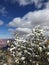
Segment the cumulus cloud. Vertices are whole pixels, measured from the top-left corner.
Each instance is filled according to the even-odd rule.
[[[13,34],[16,32],[21,36],[28,34],[32,32],[31,29],[27,28],[19,28],[21,27],[14,29],[9,29],[7,30]]]
[[[25,19],[23,20],[27,19],[26,22],[29,21],[30,21],[31,25],[31,26],[36,25],[49,25],[49,17],[48,12],[49,14],[49,9],[43,9],[45,10],[33,11],[35,12],[30,12],[22,18]]]
[[[31,29],[27,28],[16,28],[16,32],[22,37],[24,37],[28,34],[32,32]]]
[[[23,35],[27,33],[30,33],[32,28],[35,26],[40,25],[44,27],[47,26],[49,29],[49,9],[46,9],[42,10],[31,12],[28,13],[21,18],[19,16],[17,19],[17,17],[13,19],[13,20],[9,22],[8,26],[13,27],[17,28],[15,29],[16,31],[17,32]]]
[[[18,18],[14,18],[11,22],[10,21],[8,25],[12,27],[27,27],[25,28],[30,27],[28,28],[32,27],[31,28],[35,25],[45,25],[43,26],[48,25],[49,27],[49,14],[48,16],[49,12],[49,9],[45,9],[43,10],[42,10],[31,12],[28,13],[21,18],[20,17]]]
[[[13,27],[29,27],[30,25],[30,21],[26,21],[25,19],[18,17],[19,18],[14,18],[13,20],[9,22],[8,26]]]
[[[8,25],[12,27],[16,27],[21,26],[21,18],[14,18],[11,22],[10,21]],[[13,22],[12,23],[12,21],[13,21]]]
[[[16,31],[20,32],[19,31],[21,32],[30,33],[31,33],[31,29],[27,28],[16,28]]]
[[[4,22],[1,20],[0,21],[0,26],[3,25]]]
[[[29,32],[30,31],[31,33],[31,29],[35,26],[40,25],[45,29],[47,27],[48,27],[47,30],[49,30],[49,0],[48,1],[48,2],[43,3],[45,7],[45,9],[36,11],[33,12],[33,11],[28,12],[28,13],[21,18],[22,17],[17,17],[13,19],[13,20],[9,22],[8,26],[10,27],[14,27],[17,28],[13,31],[17,31],[19,33],[24,35],[24,34]],[[17,2],[22,6],[23,5],[24,6],[30,4],[35,3],[36,6],[40,7],[41,4],[42,6],[41,1],[43,0],[15,0],[13,1]],[[39,6],[39,4],[40,4],[40,5]]]

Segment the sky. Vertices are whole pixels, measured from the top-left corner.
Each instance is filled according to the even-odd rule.
[[[13,38],[13,37],[12,33],[16,32],[20,34],[22,36],[23,35],[27,35],[25,34],[31,33],[31,31],[34,26],[41,25],[42,27],[46,27],[49,28],[49,0],[0,0],[0,36],[1,40],[3,38]]]

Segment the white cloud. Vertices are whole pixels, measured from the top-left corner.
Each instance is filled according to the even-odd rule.
[[[20,36],[25,35],[32,32],[31,29],[27,28],[23,28],[17,27],[19,28],[13,29],[11,28],[7,30],[13,34],[16,32],[20,34],[18,35],[22,35]]]
[[[39,25],[43,26],[47,26],[49,29],[49,9],[46,9],[42,10],[31,12],[28,13],[21,18],[20,17],[16,18],[18,17],[15,18],[11,21],[10,21],[8,25],[11,27],[16,27],[16,31],[21,34],[24,35],[26,33],[30,32],[31,29],[35,26]]]
[[[1,19],[0,22],[0,26],[4,24],[4,23]]]
[[[44,2],[45,8],[49,8],[49,1],[45,3]]]
[[[39,7],[43,6],[42,5],[41,1],[43,0],[4,0],[7,2],[11,2],[12,4],[16,4],[14,3],[18,2],[20,6],[25,6],[31,4],[33,4],[34,2],[35,6]]]
[[[31,29],[27,28],[16,28],[16,31],[20,32],[18,31],[26,33],[31,33]]]
[[[14,29],[10,29],[12,28],[8,29],[8,31],[13,33],[14,31]]]
[[[27,27],[25,28],[30,27],[28,28],[32,27],[31,28],[35,25],[48,25],[49,27],[49,14],[48,16],[49,12],[49,9],[43,9],[45,10],[41,10],[32,12],[27,13],[26,15],[21,18],[20,17],[18,18],[14,18],[11,22],[10,21],[8,25],[12,27]]]
[[[25,6],[31,4],[33,4],[34,3],[37,8],[41,8],[44,4],[44,7],[49,8],[49,0],[47,0],[47,2],[44,1],[43,3],[43,0],[3,0],[6,2],[12,2],[10,3],[14,4],[18,2],[20,6]]]
[[[19,18],[14,18],[11,22],[10,21],[8,25],[12,27],[26,27],[24,26],[29,27],[30,23],[30,21],[26,22],[27,21],[22,19],[24,18],[17,17]]]
[[[27,28],[19,28],[21,27],[17,28],[16,29],[15,31],[22,37],[24,37],[28,34],[32,32],[31,29]]]
[[[10,23],[9,21],[9,26],[18,27],[16,26],[21,26],[21,18],[14,18]],[[13,22],[12,23],[12,21],[13,21]]]
[[[39,9],[42,5],[41,1],[43,0],[15,0],[21,5],[19,6],[23,5],[24,6],[29,4],[33,4],[34,3],[36,7],[39,7]]]
[[[19,4],[24,6],[25,5],[32,4],[33,3],[37,4],[39,1],[40,0],[16,0]]]
[[[9,22],[8,26],[12,27],[16,27],[17,28],[13,31],[16,31],[21,34],[24,34],[30,32],[28,31],[32,32],[30,30],[35,26],[40,25],[45,28],[45,26],[48,27],[49,30],[49,1],[45,3],[44,2],[45,8],[45,9],[32,12],[33,11],[31,11],[25,15],[21,18],[22,17],[17,17],[13,19],[13,20]],[[16,1],[21,5],[26,6],[24,5],[32,4],[34,1],[35,4],[35,6],[36,4],[39,8],[41,4],[39,6],[40,1],[43,1],[41,0],[13,0]]]
[[[23,20],[27,19],[25,20],[27,21],[25,22],[30,21],[31,25],[31,26],[36,25],[49,25],[49,14],[48,16],[49,12],[49,9],[43,9],[45,10],[33,11],[35,12],[30,12],[23,17]]]
[[[0,5],[0,15],[5,16],[6,16],[7,12],[8,13],[5,7],[4,7]]]

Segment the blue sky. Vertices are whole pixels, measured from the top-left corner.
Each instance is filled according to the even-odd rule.
[[[49,0],[0,0],[0,38],[12,38],[12,33],[16,31],[17,32],[21,35],[24,35],[30,33],[32,28],[34,27],[32,26],[40,25],[49,27],[49,21],[48,23],[49,19]]]

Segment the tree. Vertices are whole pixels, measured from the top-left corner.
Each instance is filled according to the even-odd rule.
[[[24,41],[16,36],[16,41],[15,42],[11,42],[10,47],[9,49],[8,47],[8,50],[10,53],[11,58],[12,56],[13,62],[12,64],[15,65],[49,65],[49,47],[47,43],[47,39],[44,33],[44,30],[39,27],[41,26],[38,26],[33,29],[31,34],[34,36],[31,36],[30,41],[29,43],[28,39],[26,42],[26,39],[24,43]],[[17,34],[16,33],[16,35],[17,35]],[[20,41],[21,40],[21,43]]]

